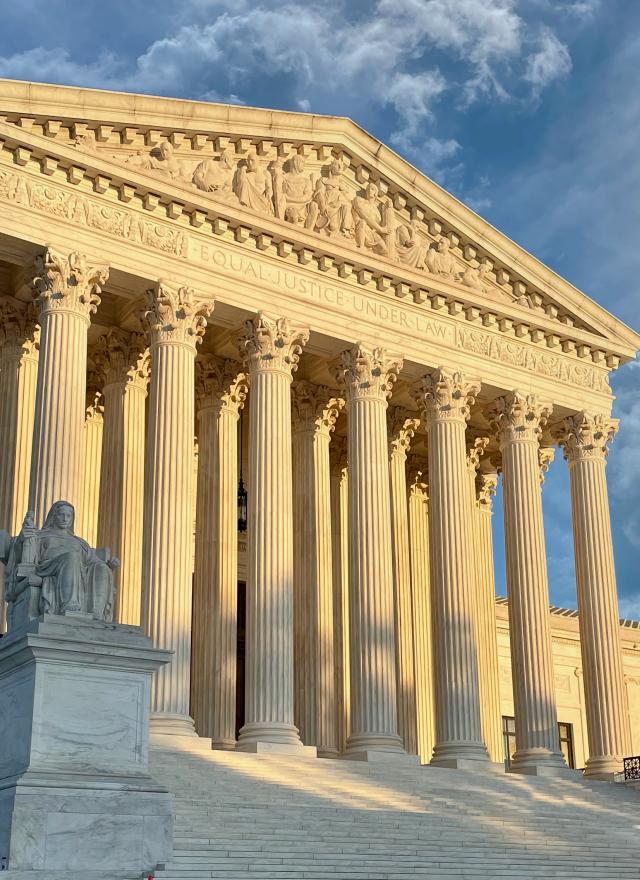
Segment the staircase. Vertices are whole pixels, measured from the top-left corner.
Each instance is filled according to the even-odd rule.
[[[343,761],[208,751],[199,740],[172,738],[170,745],[152,748],[151,767],[154,777],[174,792],[176,821],[173,861],[155,874],[156,880],[287,880],[393,880],[455,878],[559,878],[609,880],[640,877],[640,793],[620,785],[583,781],[577,777],[547,779],[422,767],[410,763],[368,764]]]

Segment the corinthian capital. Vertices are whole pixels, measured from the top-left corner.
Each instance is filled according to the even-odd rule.
[[[426,498],[428,483],[427,477],[428,473],[428,467],[426,459],[414,455],[410,455],[407,460],[407,476],[409,491],[410,495],[416,495]]]
[[[238,362],[231,359],[223,359],[210,355],[196,362],[196,405],[198,410],[209,408],[227,409],[237,415],[245,402],[248,388],[245,375]]]
[[[101,300],[100,296],[102,288],[108,279],[109,269],[106,265],[89,263],[86,256],[77,252],[72,252],[66,257],[49,248],[45,252],[35,257],[32,269],[30,282],[36,300],[40,302],[42,312],[58,310],[69,310],[77,312],[88,319],[96,311]]]
[[[516,441],[531,441],[538,442],[541,432],[551,413],[551,408],[540,402],[536,395],[532,394],[525,395],[516,390],[496,399],[487,413],[489,421],[499,440],[500,444]]]
[[[293,427],[295,431],[306,431],[317,432],[329,437],[333,431],[338,417],[344,406],[344,400],[336,396],[333,390],[326,386],[314,384],[305,380],[301,380],[294,383],[292,390]]]
[[[389,446],[390,454],[396,453],[406,456],[410,448],[412,440],[420,424],[420,419],[416,417],[409,417],[404,409],[400,407],[394,407],[389,412]]]
[[[342,352],[332,366],[330,371],[345,390],[347,400],[363,398],[378,399],[386,402],[391,393],[392,387],[403,364],[402,358],[392,356],[384,348],[378,347],[370,349],[359,343],[352,348]]]
[[[491,513],[492,501],[497,491],[498,475],[497,470],[485,459],[481,464],[480,469],[476,477],[476,492],[479,510]]]
[[[467,441],[467,463],[470,470],[475,474],[478,470],[481,458],[482,458],[491,439],[485,436],[476,436]]]
[[[96,340],[92,355],[96,367],[101,373],[104,386],[117,383],[133,384],[145,387],[149,376],[150,359],[144,334],[137,332],[127,332],[119,328],[112,328]]]
[[[563,448],[564,457],[570,464],[582,460],[605,460],[608,454],[608,445],[616,434],[619,424],[618,420],[601,414],[592,414],[583,411],[565,419],[556,433],[557,438]]]
[[[427,425],[434,421],[445,420],[460,420],[466,422],[469,417],[471,407],[479,390],[479,383],[469,380],[461,372],[450,372],[441,368],[433,373],[422,378],[414,389],[413,394],[423,412]]]
[[[34,354],[38,347],[39,337],[39,328],[37,324],[38,314],[38,307],[33,303],[24,303],[12,298],[0,299],[0,348],[3,354],[18,357],[25,355]]]
[[[159,280],[154,287],[146,291],[146,307],[140,315],[142,323],[149,330],[151,344],[168,343],[183,343],[195,347],[201,343],[209,318],[213,310],[213,303],[199,300],[194,289],[185,286],[177,288]]]
[[[284,317],[269,318],[264,312],[259,312],[256,318],[245,321],[245,332],[239,341],[239,351],[249,373],[266,370],[283,371],[291,375],[297,368],[301,352],[309,337],[309,329],[294,324]]]

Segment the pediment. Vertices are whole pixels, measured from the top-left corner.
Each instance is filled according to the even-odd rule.
[[[147,208],[163,204],[169,216],[188,211],[195,225],[206,216],[255,232],[286,251],[286,244],[320,259],[320,267],[367,274],[379,280],[380,289],[393,285],[397,294],[463,315],[473,324],[506,323],[507,329],[569,352],[584,348],[584,355],[611,366],[634,355],[640,337],[586,296],[550,270],[348,119],[5,81],[0,81],[0,133],[8,146],[38,157],[45,174],[56,162],[116,185],[124,192],[141,192]]]

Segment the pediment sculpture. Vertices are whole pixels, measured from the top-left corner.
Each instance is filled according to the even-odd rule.
[[[115,592],[113,572],[121,563],[106,549],[95,549],[74,533],[75,511],[73,505],[65,501],[57,501],[50,508],[42,528],[37,528],[31,511],[26,515],[19,535],[13,538],[5,532],[0,532],[0,561],[5,562],[5,598],[7,602],[7,621],[9,630],[29,620],[48,614],[64,615],[71,614],[107,622],[112,620]]]
[[[203,159],[190,171],[186,161],[178,159],[170,141],[164,141],[147,152],[138,152],[125,160],[128,165],[200,190],[224,204],[243,208],[261,216],[274,217],[322,236],[336,239],[402,264],[411,269],[486,293],[493,287],[492,264],[488,258],[461,259],[453,255],[451,238],[443,233],[431,234],[413,213],[408,222],[397,213],[392,200],[372,181],[359,188],[346,175],[349,163],[341,156],[335,156],[315,173],[307,171],[305,157],[296,151],[269,163],[262,162],[254,148],[243,157],[237,155],[233,147],[224,148],[219,156]],[[536,304],[521,296],[517,303],[535,309]]]

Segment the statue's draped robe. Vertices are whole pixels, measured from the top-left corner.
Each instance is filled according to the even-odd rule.
[[[86,541],[74,535],[45,528],[38,533],[38,556],[35,573],[43,579],[42,590],[42,598],[45,609],[55,613],[61,613],[65,611],[81,611],[91,613],[102,610],[102,605],[109,606],[111,599],[111,571]]]

